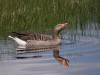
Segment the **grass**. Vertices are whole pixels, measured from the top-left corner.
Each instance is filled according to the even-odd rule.
[[[83,31],[84,29],[84,27],[88,24],[86,23],[92,22],[90,23],[95,22],[100,23],[100,1],[98,0],[66,0],[9,0],[0,0],[0,33],[1,37],[7,37],[9,33],[13,31],[22,32],[28,32],[26,31],[33,32],[44,33],[46,32],[45,29],[53,29],[56,24],[61,23],[67,22],[71,24],[70,29],[74,29],[78,27],[80,27]],[[99,25],[98,27],[100,27]]]

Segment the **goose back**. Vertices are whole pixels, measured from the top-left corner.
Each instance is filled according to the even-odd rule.
[[[30,40],[34,40],[41,41],[39,40],[44,41],[51,40],[51,37],[47,35],[41,34],[34,34],[36,33],[32,34],[26,34],[20,33],[12,32],[14,35],[15,36],[25,41]]]

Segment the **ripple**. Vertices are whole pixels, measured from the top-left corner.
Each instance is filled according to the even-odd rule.
[[[87,55],[100,54],[100,45],[99,47],[100,43],[100,39],[95,37],[85,36],[76,36],[80,38],[76,38],[75,41],[66,40],[62,40],[62,44],[58,51],[59,51],[59,56],[64,57],[69,57],[78,56],[82,56],[86,55],[85,56]],[[0,60],[5,60],[3,59],[7,60],[11,58],[11,59],[15,58],[13,59],[17,58],[15,57],[23,59],[26,58],[36,58],[40,60],[41,59],[45,61],[45,60],[50,61],[54,61],[55,59],[53,55],[53,49],[49,50],[44,52],[45,51],[41,52],[41,51],[37,53],[32,52],[28,53],[24,53],[16,54],[15,46],[14,46],[12,41],[8,40],[6,44],[1,44],[4,46],[0,47]],[[48,59],[51,58],[53,59]]]

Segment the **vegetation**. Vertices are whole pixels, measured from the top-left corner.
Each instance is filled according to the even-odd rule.
[[[20,31],[24,31],[24,32],[28,31],[32,32],[45,33],[46,30],[44,29],[53,29],[56,24],[61,23],[67,22],[71,25],[70,28],[71,29],[76,29],[77,27],[83,29],[87,24],[88,23],[100,23],[100,1],[98,0],[0,0],[0,35],[6,37],[10,32],[15,31],[19,32]],[[99,25],[98,27],[100,27]]]

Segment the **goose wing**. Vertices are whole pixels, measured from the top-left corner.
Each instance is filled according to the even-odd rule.
[[[36,40],[40,41],[38,40],[44,41],[51,40],[51,37],[47,35],[41,34],[34,34],[36,33],[32,34],[26,34],[14,32],[11,33],[15,34],[13,35],[25,41],[30,40]]]

